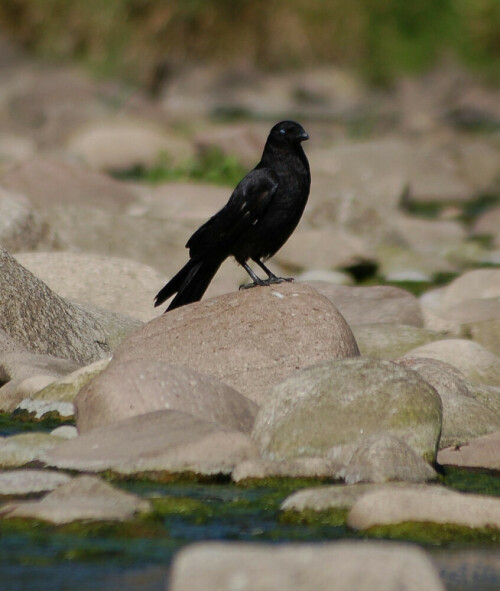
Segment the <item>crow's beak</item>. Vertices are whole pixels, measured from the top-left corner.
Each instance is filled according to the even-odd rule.
[[[305,141],[309,139],[309,135],[304,129],[298,137],[299,141]]]

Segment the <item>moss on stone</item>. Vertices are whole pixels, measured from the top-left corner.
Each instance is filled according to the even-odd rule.
[[[367,537],[397,540],[407,540],[423,544],[430,544],[469,543],[480,544],[500,542],[500,530],[492,528],[472,528],[461,526],[454,524],[438,524],[430,522],[402,522],[402,523],[391,525],[380,525],[369,528],[363,532]]]
[[[461,468],[448,466],[443,470],[442,480],[445,485],[453,489],[465,492],[489,495],[492,496],[500,496],[500,473],[496,471],[481,469]]]
[[[19,409],[11,413],[0,412],[0,435],[5,436],[30,431],[50,431],[62,425],[75,425],[74,419],[61,419],[59,413],[55,412],[46,413],[42,418],[37,419],[34,412],[30,412],[26,410]]]
[[[344,526],[346,522],[348,513],[348,509],[332,509],[320,511],[316,511],[312,509],[306,509],[301,511],[289,510],[281,512],[278,518],[279,523],[286,524],[292,524],[318,526],[334,526],[332,527]]]

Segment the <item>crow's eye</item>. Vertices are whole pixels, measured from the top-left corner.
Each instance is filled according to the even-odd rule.
[[[278,130],[280,131],[280,133],[284,135],[285,133],[286,135],[286,131],[287,130],[283,129]]]

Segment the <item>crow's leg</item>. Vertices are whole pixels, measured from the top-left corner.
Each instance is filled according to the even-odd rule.
[[[256,286],[268,286],[271,282],[268,280],[263,280],[259,278],[249,266],[246,262],[242,262],[238,261],[240,265],[244,268],[252,279],[253,283],[246,284],[239,286],[239,290],[252,288]]]
[[[293,282],[295,278],[284,278],[278,277],[267,268],[263,262],[256,258],[251,259],[261,267],[268,276],[268,280],[266,280],[266,284],[274,284],[284,282]]]

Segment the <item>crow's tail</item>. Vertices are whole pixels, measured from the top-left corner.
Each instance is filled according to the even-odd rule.
[[[196,260],[190,259],[186,265],[164,286],[156,296],[154,303],[155,307],[160,305],[174,294],[177,294],[170,304],[166,311],[194,302],[199,301],[202,297],[221,264],[223,260],[215,259]]]

